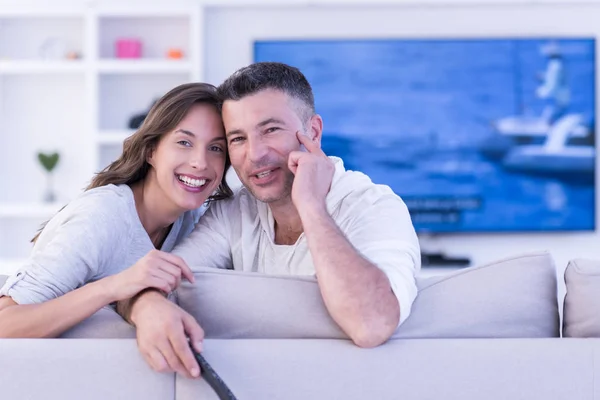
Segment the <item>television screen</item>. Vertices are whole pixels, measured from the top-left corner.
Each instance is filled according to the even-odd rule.
[[[306,75],[314,90],[316,110],[324,119],[322,146],[327,154],[341,157],[347,169],[364,172],[376,183],[389,185],[408,205],[417,232],[469,232],[595,230],[595,40],[591,38],[548,38],[462,39],[327,40],[261,40],[254,43],[254,61],[278,61],[297,67]]]

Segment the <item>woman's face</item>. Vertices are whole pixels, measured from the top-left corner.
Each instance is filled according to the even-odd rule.
[[[153,169],[149,175],[149,179],[154,179],[162,193],[162,197],[170,201],[175,208],[182,212],[199,208],[218,187],[223,176],[226,157],[226,141],[221,118],[214,106],[206,104],[196,104],[189,111],[185,117],[175,129],[162,137],[152,154],[149,161]]]

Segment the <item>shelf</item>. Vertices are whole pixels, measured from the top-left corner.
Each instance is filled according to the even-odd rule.
[[[98,144],[103,145],[121,145],[125,139],[133,134],[136,130],[105,130],[99,132],[98,137]]]
[[[190,81],[190,73],[155,73],[141,74],[99,74],[98,119],[98,130],[103,131],[123,130],[128,127],[132,118],[146,115],[153,103],[170,90],[179,85]]]
[[[83,62],[78,60],[70,61],[55,61],[33,60],[12,60],[8,61],[0,61],[0,74],[44,74],[67,73],[80,73],[84,71],[84,66]]]
[[[144,2],[142,7],[133,8],[126,2],[121,2],[117,3],[113,2],[111,5],[98,4],[97,10],[97,14],[101,19],[118,18],[127,18],[134,19],[151,18],[160,19],[177,17],[183,19],[189,18],[190,14],[190,6],[185,4],[176,4],[165,2],[155,2],[147,4],[151,2]]]
[[[191,73],[191,64],[185,60],[168,60],[158,59],[154,60],[150,59],[133,59],[131,60],[103,60],[98,63],[98,68],[99,72],[107,74],[126,74],[149,73]]]
[[[42,218],[50,218],[63,207],[67,203],[51,203],[47,204],[41,203],[35,203],[31,203],[7,204],[0,204],[0,218],[29,218],[33,219]]]

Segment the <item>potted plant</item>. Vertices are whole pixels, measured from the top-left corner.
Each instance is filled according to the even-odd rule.
[[[53,186],[52,177],[52,172],[58,164],[60,157],[59,153],[56,152],[52,153],[48,153],[38,152],[37,156],[40,163],[46,172],[47,174],[47,182],[46,191],[44,197],[44,201],[50,203],[56,201],[56,197]]]

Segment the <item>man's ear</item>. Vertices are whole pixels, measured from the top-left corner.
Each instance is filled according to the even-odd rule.
[[[323,127],[323,121],[320,115],[316,114],[311,117],[309,123],[308,132],[307,132],[311,139],[316,143],[318,143],[319,147],[321,146],[321,142]]]

